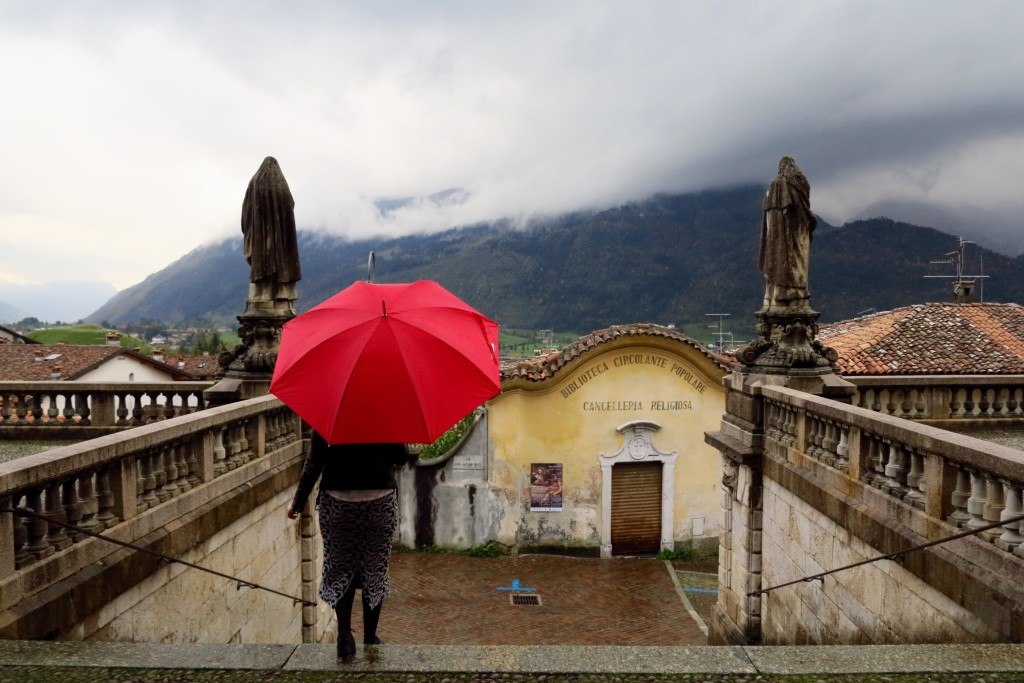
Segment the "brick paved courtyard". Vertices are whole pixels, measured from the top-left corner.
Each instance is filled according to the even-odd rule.
[[[568,645],[706,645],[706,637],[681,600],[666,562],[647,558],[596,559],[541,556],[478,558],[450,554],[395,552],[391,565],[392,591],[384,607],[379,634],[387,644],[508,645],[564,644]],[[516,578],[522,587],[535,588],[543,603],[539,606],[511,606],[508,591],[498,591],[499,586],[510,586]],[[712,601],[707,594],[696,594],[691,600],[706,622]],[[680,574],[691,585],[699,584],[706,589],[714,586],[713,576]],[[360,640],[361,618],[358,602],[353,615],[353,629]]]

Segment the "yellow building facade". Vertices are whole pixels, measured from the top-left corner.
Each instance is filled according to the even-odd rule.
[[[527,361],[503,370],[502,393],[488,404],[488,481],[499,542],[520,547],[599,548],[602,556],[672,549],[689,542],[706,543],[717,537],[721,526],[720,453],[704,443],[704,432],[717,429],[725,409],[725,393],[720,381],[728,369],[721,359],[676,331],[652,325],[627,325],[591,333],[549,359]]]

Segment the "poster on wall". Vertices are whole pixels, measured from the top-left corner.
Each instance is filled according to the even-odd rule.
[[[530,467],[530,508],[532,512],[562,512],[563,472],[563,467],[561,463],[533,463]]]

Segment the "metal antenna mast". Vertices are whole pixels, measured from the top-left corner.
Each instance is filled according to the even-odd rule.
[[[964,253],[966,245],[976,243],[961,236],[957,238],[957,249],[946,254],[944,258],[929,260],[930,264],[953,264],[955,269],[955,275],[926,275],[925,278],[933,278],[954,279],[953,291],[957,298],[956,303],[964,303],[969,301],[971,292],[976,281],[990,277],[983,274],[969,275],[964,275]]]
[[[718,332],[716,333],[716,342],[714,346],[720,354],[724,351],[724,340],[727,335],[732,340],[732,333],[727,333],[723,331],[723,324],[724,318],[732,315],[728,313],[707,313],[706,317],[718,317]]]

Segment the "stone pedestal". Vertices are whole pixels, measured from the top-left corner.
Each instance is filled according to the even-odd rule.
[[[245,312],[237,317],[240,324],[239,332],[242,342],[234,351],[222,353],[218,361],[226,370],[224,378],[214,386],[204,392],[204,397],[210,405],[222,405],[268,394],[280,341],[281,331],[285,323],[296,316],[291,300],[261,301],[254,302],[250,298],[246,303]]]
[[[763,492],[762,469],[764,447],[765,411],[760,389],[765,386],[782,386],[848,403],[856,388],[833,372],[832,364],[837,359],[835,353],[815,340],[817,313],[806,308],[785,314],[764,308],[756,314],[759,337],[738,352],[737,357],[745,364],[724,380],[727,391],[726,409],[719,432],[705,434],[705,441],[721,452],[723,467],[722,492],[723,532],[720,536],[719,563],[719,599],[709,627],[709,644],[758,644],[761,638],[761,596],[749,594],[761,590]]]

